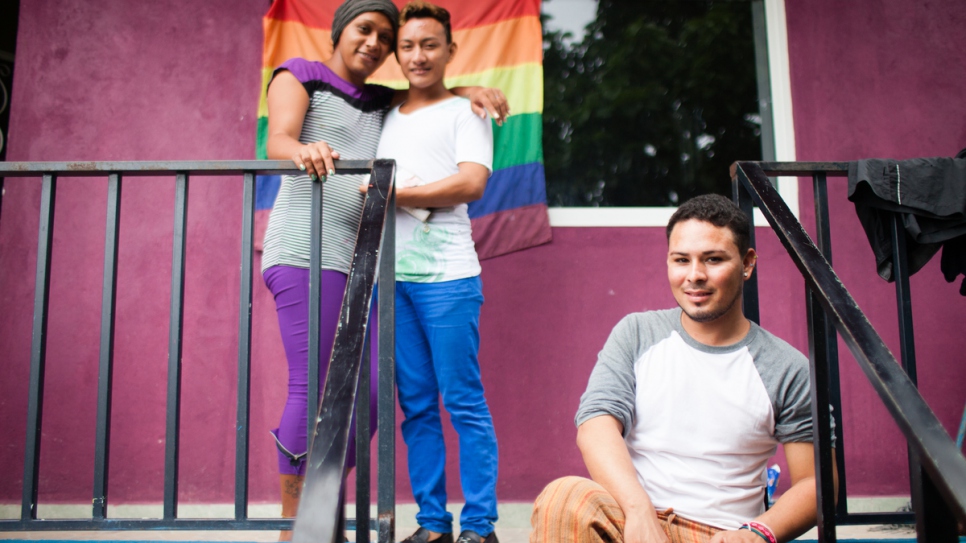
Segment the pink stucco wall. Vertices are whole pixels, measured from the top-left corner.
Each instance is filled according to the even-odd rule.
[[[14,160],[248,159],[253,155],[264,2],[162,0],[146,3],[39,0],[22,3],[8,158]],[[673,305],[664,280],[664,239],[662,229],[555,228],[553,244],[485,261],[481,361],[501,448],[500,499],[527,502],[554,476],[584,472],[574,441],[573,413],[596,355],[612,326],[627,312]],[[802,160],[847,160],[870,156],[950,155],[966,144],[966,106],[961,99],[964,71],[954,69],[964,48],[962,9],[955,0],[936,1],[788,2],[789,36],[798,154]],[[232,490],[241,197],[239,179],[196,179],[190,189],[184,363],[181,498],[187,501],[231,501]],[[124,184],[110,488],[113,501],[154,502],[161,500],[173,193],[173,180],[131,178]],[[79,502],[90,500],[106,182],[101,179],[63,179],[60,184],[56,218],[40,492],[42,501]],[[0,465],[22,465],[39,189],[37,180],[7,179],[0,230],[0,400]],[[942,422],[953,431],[966,400],[966,336],[958,332],[966,307],[932,262],[912,280],[921,387]],[[890,419],[847,354],[843,356],[849,487],[853,495],[905,493],[904,448]],[[280,416],[286,377],[272,301],[261,281],[256,281],[254,306],[251,495],[256,502],[276,499],[275,450],[267,433]],[[893,289],[874,275],[871,253],[844,193],[844,180],[832,180],[834,259],[842,278],[889,345],[897,351]],[[762,324],[803,351],[807,350],[802,280],[770,231],[759,229]],[[0,470],[0,501],[19,500],[22,470]],[[401,440],[399,448],[399,500],[410,501]],[[455,455],[450,456],[450,495],[460,496]],[[810,189],[802,187],[803,217],[810,221]],[[457,450],[451,431],[448,450]]]
[[[798,159],[847,161],[873,157],[908,158],[922,156],[952,156],[966,146],[966,102],[961,98],[966,79],[962,54],[966,38],[960,30],[966,22],[966,7],[954,0],[908,2],[900,0],[845,2],[821,0],[805,2],[786,2],[792,94]],[[959,323],[966,315],[966,298],[958,296],[958,286],[943,282],[937,257],[911,279],[920,390],[947,430],[955,436],[966,398],[966,344]],[[906,450],[900,434],[842,344],[843,361],[843,409],[850,494],[897,494],[907,492]],[[894,354],[899,352],[894,286],[879,279],[874,272],[874,259],[851,203],[847,202],[846,179],[830,180],[834,267]],[[811,189],[802,187],[802,207],[805,225],[813,221]]]

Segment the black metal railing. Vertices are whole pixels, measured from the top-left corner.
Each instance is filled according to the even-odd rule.
[[[215,530],[276,530],[293,528],[293,519],[248,518],[248,484],[254,211],[256,174],[282,174],[296,171],[291,161],[256,161],[76,162],[0,162],[0,184],[5,177],[40,177],[42,183],[22,496],[20,519],[0,521],[0,531],[53,530],[142,530],[165,529]],[[196,175],[213,176],[242,175],[243,194],[235,455],[234,517],[222,519],[183,519],[178,517],[179,434],[181,415],[181,363],[189,180]],[[167,385],[163,512],[160,519],[116,519],[107,517],[115,311],[122,184],[124,176],[174,176],[176,180]],[[92,512],[90,519],[37,519],[37,507],[50,277],[57,186],[59,178],[104,177],[108,179],[107,215],[100,339]],[[309,417],[310,465],[307,488],[327,495],[342,492],[342,479],[335,485],[312,485],[317,469],[343,469],[353,401],[362,412],[357,425],[357,519],[344,520],[342,509],[331,514],[348,529],[364,526],[378,531],[380,542],[394,541],[395,398],[394,393],[394,280],[379,283],[379,413],[378,474],[378,523],[369,519],[369,365],[359,363],[366,351],[369,308],[377,275],[394,278],[394,220],[393,161],[335,161],[339,173],[373,174],[345,293],[330,371],[324,398],[330,398],[329,384],[339,382],[352,390],[327,400],[322,412],[331,407],[338,415],[317,435],[315,406],[319,406],[318,386],[319,344],[318,338],[322,191],[320,183],[312,184],[312,243],[310,289]],[[369,542],[369,530],[358,530],[357,541]],[[319,463],[320,451],[336,450]]]
[[[816,467],[819,541],[836,542],[836,524],[916,523],[918,542],[957,542],[956,519],[966,523],[966,461],[916,388],[916,373],[909,279],[904,234],[900,216],[896,214],[892,226],[893,254],[900,336],[902,367],[896,360],[832,269],[827,188],[827,176],[846,177],[849,163],[835,162],[780,163],[776,162],[737,162],[732,166],[733,198],[751,218],[754,205],[762,212],[804,278],[806,287],[813,418],[815,422]],[[837,447],[831,448],[830,408],[841,414],[836,331],[840,334],[908,442],[913,513],[848,513],[843,426],[838,424]],[[815,195],[817,246],[785,203],[767,176],[812,177]],[[747,316],[759,321],[757,281],[754,275],[747,283],[744,302]],[[833,485],[833,449],[840,477],[837,497]]]

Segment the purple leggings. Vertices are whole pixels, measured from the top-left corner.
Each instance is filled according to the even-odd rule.
[[[308,395],[308,355],[309,269],[286,266],[273,266],[263,273],[264,281],[275,298],[280,330],[289,369],[288,396],[279,427],[274,433],[279,443],[292,453],[298,456],[306,451],[306,438]],[[334,340],[347,278],[346,274],[330,270],[323,270],[321,280],[319,387],[321,395]],[[377,383],[377,340],[375,315],[370,316],[371,369],[370,404],[370,438],[376,429]],[[291,458],[280,450],[278,454],[279,472],[283,474],[305,475],[305,458],[293,465]],[[355,422],[354,416],[347,451],[347,468],[355,466]]]

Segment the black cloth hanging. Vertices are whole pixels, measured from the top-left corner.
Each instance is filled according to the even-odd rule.
[[[893,273],[891,231],[892,213],[899,212],[906,237],[910,274],[917,272],[943,247],[941,266],[946,281],[951,282],[960,274],[966,275],[966,148],[955,158],[919,158],[906,160],[872,159],[850,162],[849,167],[849,184],[848,197],[855,205],[857,214],[875,255],[878,274],[887,281],[894,281]],[[966,279],[959,292],[966,296]]]

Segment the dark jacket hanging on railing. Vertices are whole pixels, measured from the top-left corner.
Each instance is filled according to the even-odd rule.
[[[856,211],[875,254],[878,274],[888,281],[894,281],[893,272],[891,231],[892,213],[900,213],[906,233],[910,273],[914,273],[923,267],[945,244],[943,273],[950,282],[959,274],[966,274],[966,255],[959,254],[966,246],[966,174],[966,159],[938,157],[903,160],[871,159],[849,163],[849,200],[855,203]]]

